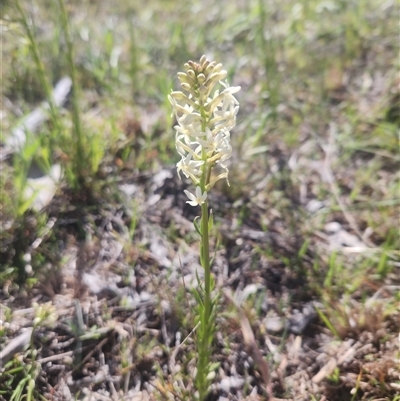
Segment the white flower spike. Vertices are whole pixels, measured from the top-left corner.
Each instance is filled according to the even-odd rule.
[[[186,202],[194,206],[200,205],[204,203],[207,197],[207,193],[218,180],[225,178],[228,184],[228,169],[224,162],[229,159],[232,153],[230,142],[230,131],[236,124],[236,118],[239,108],[239,103],[233,95],[239,91],[241,87],[230,87],[227,82],[222,81],[228,73],[222,69],[222,64],[211,62],[202,56],[199,63],[191,61],[185,64],[186,73],[180,72],[178,76],[183,91],[172,91],[168,97],[178,124],[176,128],[176,148],[181,158],[177,165],[178,177],[181,171],[196,187],[196,196],[187,191],[185,191],[191,201]],[[216,166],[224,171],[213,177],[210,172]],[[214,89],[219,83],[222,87],[222,91]]]

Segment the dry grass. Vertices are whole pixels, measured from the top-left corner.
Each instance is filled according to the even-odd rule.
[[[67,5],[74,44],[76,69],[81,91],[80,106],[84,131],[91,140],[92,169],[83,187],[78,191],[70,184],[74,177],[65,176],[50,204],[38,214],[28,208],[21,214],[21,192],[33,160],[42,168],[45,160],[63,165],[66,172],[75,160],[69,140],[73,136],[71,106],[67,102],[59,117],[66,132],[54,140],[54,126],[47,121],[32,136],[34,146],[0,161],[2,181],[0,251],[0,348],[10,361],[1,371],[0,399],[9,400],[27,374],[34,379],[33,399],[60,400],[192,400],[195,359],[192,285],[199,267],[197,237],[192,224],[196,212],[184,202],[186,183],[176,179],[173,125],[165,96],[174,85],[175,74],[188,59],[196,59],[205,51],[228,68],[230,83],[242,86],[238,124],[232,136],[234,155],[230,168],[231,186],[218,185],[211,199],[219,245],[213,267],[218,287],[232,294],[221,300],[214,357],[220,364],[210,400],[265,400],[270,390],[276,399],[322,401],[396,401],[400,390],[399,318],[400,258],[397,226],[399,201],[398,105],[396,2],[324,2],[315,0],[302,4],[290,0],[262,7],[263,2],[224,2],[196,4],[153,0],[126,4],[110,1]],[[1,94],[4,141],[21,119],[44,99],[26,37],[11,3],[3,7],[2,57],[11,63],[3,63]],[[68,72],[62,31],[58,23],[56,2],[23,4],[32,22],[46,74],[52,85]],[[24,328],[31,328],[35,313],[32,302],[55,305],[58,318],[53,329],[44,324],[33,331],[33,346],[21,351],[29,336],[23,335]]]

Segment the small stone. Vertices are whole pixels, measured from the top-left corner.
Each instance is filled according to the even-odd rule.
[[[314,213],[320,209],[324,207],[324,202],[322,202],[316,199],[313,199],[309,201],[306,207],[306,208],[310,213]]]
[[[341,224],[337,222],[330,222],[325,225],[325,231],[329,233],[337,233],[340,229],[341,231]]]
[[[33,270],[32,265],[28,264],[26,265],[25,266],[25,271],[28,276],[31,276],[33,274]]]
[[[238,377],[235,377],[231,376],[229,377],[223,378],[220,383],[220,388],[225,391],[229,393],[231,389],[235,388],[239,388],[244,384],[244,380]]]
[[[140,299],[142,302],[146,302],[150,300],[152,296],[148,292],[144,291],[140,293]]]
[[[126,196],[131,197],[137,192],[138,188],[136,185],[132,184],[123,184],[119,186],[119,188]]]
[[[282,332],[284,328],[284,326],[283,319],[277,316],[275,317],[270,317],[265,319],[264,322],[265,327],[269,333],[275,333]]]

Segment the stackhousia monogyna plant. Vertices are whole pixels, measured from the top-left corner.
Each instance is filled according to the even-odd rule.
[[[196,324],[200,325],[197,332],[197,367],[196,378],[197,398],[202,401],[206,398],[216,365],[211,363],[212,342],[215,329],[215,313],[217,298],[213,296],[214,282],[211,272],[211,264],[209,246],[209,236],[213,222],[212,215],[208,209],[208,194],[218,180],[226,179],[228,184],[228,169],[225,163],[232,153],[230,141],[230,131],[236,124],[236,118],[239,108],[238,102],[233,95],[239,91],[241,87],[230,87],[226,81],[227,71],[223,70],[222,64],[211,62],[203,55],[198,63],[190,61],[184,65],[186,72],[179,72],[178,75],[183,91],[174,91],[168,96],[178,123],[175,127],[176,131],[176,148],[182,159],[177,164],[177,171],[180,179],[180,173],[191,180],[195,187],[194,193],[184,190],[189,199],[187,203],[194,207],[201,206],[201,216],[194,219],[194,224],[201,237],[201,249],[200,256],[201,264],[204,269],[204,282],[197,277],[198,285],[194,292],[198,303]],[[216,174],[211,175],[213,168],[217,168]],[[217,86],[223,87],[217,90]]]

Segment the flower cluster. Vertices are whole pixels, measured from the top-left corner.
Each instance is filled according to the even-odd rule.
[[[168,97],[173,109],[178,124],[176,127],[176,148],[182,159],[177,164],[178,177],[181,171],[196,187],[195,195],[185,190],[185,192],[189,199],[188,203],[193,206],[201,205],[207,200],[207,193],[219,179],[225,178],[228,183],[228,169],[224,162],[231,156],[232,150],[230,143],[230,130],[236,125],[236,118],[239,108],[238,102],[233,95],[240,90],[240,87],[230,87],[227,82],[221,81],[227,77],[227,72],[222,69],[222,64],[211,62],[203,55],[198,63],[190,61],[184,65],[186,73],[181,72],[177,74],[183,91],[173,91]],[[224,171],[215,177],[211,177],[211,171],[218,164]],[[222,91],[213,89],[218,83],[224,87]]]

